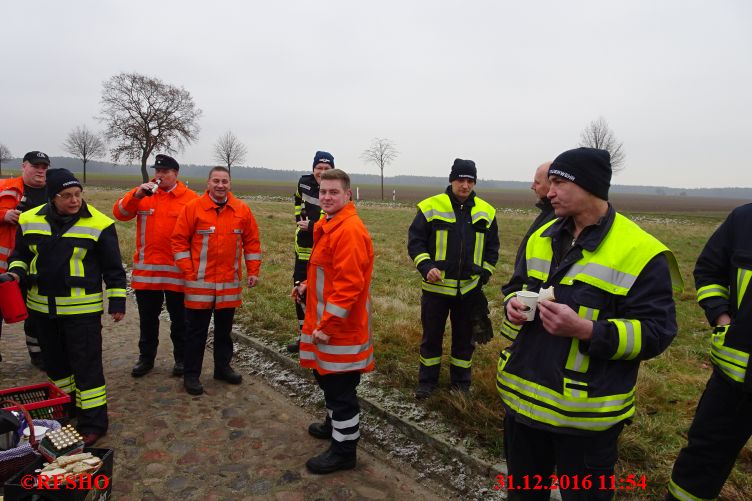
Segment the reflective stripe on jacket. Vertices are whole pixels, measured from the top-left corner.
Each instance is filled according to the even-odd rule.
[[[171,244],[176,264],[182,270],[185,281],[185,307],[197,309],[221,308],[234,308],[240,306],[243,280],[243,261],[249,276],[258,276],[261,262],[261,250],[258,226],[249,207],[229,193],[227,204],[223,208],[212,201],[207,192],[190,202],[181,211],[171,238]]]
[[[743,385],[744,391],[752,393],[752,373],[749,362],[752,351],[752,296],[750,284],[752,275],[752,204],[746,204],[733,210],[709,239],[697,260],[694,272],[698,302],[703,309],[710,324],[714,326],[719,315],[726,312],[731,318],[731,325],[715,328],[711,336],[710,356],[713,364],[721,376],[734,383]]]
[[[8,267],[8,259],[14,247],[17,228],[17,224],[11,224],[5,221],[5,216],[8,210],[16,209],[23,196],[24,186],[22,177],[17,177],[4,180],[0,183],[0,273],[5,272]]]
[[[636,380],[640,361],[656,356],[666,349],[675,336],[677,330],[672,290],[681,291],[682,283],[673,254],[656,239],[610,208],[604,221],[583,231],[584,242],[561,257],[561,263],[553,262],[553,249],[566,233],[563,229],[564,221],[559,219],[541,228],[530,237],[526,250],[526,260],[518,265],[512,278],[516,285],[535,291],[550,285],[555,285],[556,302],[570,306],[579,316],[593,321],[593,337],[585,343],[573,338],[551,335],[544,328],[539,316],[520,327],[507,322],[503,330],[515,342],[502,352],[498,363],[497,387],[504,406],[522,421],[538,428],[578,430],[583,432],[604,430],[633,416]],[[506,300],[515,296],[505,286]]]
[[[139,199],[134,196],[139,188],[132,189],[113,205],[113,215],[122,222],[137,218],[135,248],[130,286],[138,290],[169,290],[183,293],[184,281],[182,271],[175,264],[169,238],[175,226],[178,216],[185,205],[199,196],[187,187],[180,180],[170,192],[159,189],[152,195]]]
[[[319,221],[315,227],[314,245],[308,267],[306,310],[300,345],[300,362],[302,367],[315,369],[321,374],[354,371],[367,372],[373,370],[374,358],[370,316],[370,289],[374,260],[373,247],[369,233],[358,216],[354,205],[350,202],[331,219]],[[312,344],[312,334],[317,328],[330,337],[328,344]]]
[[[422,289],[428,292],[452,296],[468,294],[481,284],[481,275],[486,274],[489,278],[493,273],[498,259],[499,239],[494,207],[472,193],[464,203],[460,203],[452,196],[450,185],[446,192],[423,200],[418,205],[418,211],[408,231],[408,253],[423,277]],[[442,280],[436,284],[425,280],[426,274],[434,267],[440,270]]]
[[[306,261],[310,258],[311,249],[313,244],[313,233],[314,223],[324,215],[320,207],[319,196],[319,185],[312,173],[301,177],[298,182],[296,193],[294,194],[295,212],[295,219],[297,223],[304,217],[310,221],[308,230],[305,231],[296,226],[295,237],[295,247],[296,257],[301,260]]]
[[[45,204],[23,213],[19,220],[20,231],[10,265],[11,270],[19,274],[28,288],[27,305],[29,309],[52,317],[70,315],[101,313],[103,309],[102,281],[105,282],[110,313],[125,311],[126,277],[122,264],[114,221],[90,205],[83,205],[78,217],[62,228],[52,227],[47,217],[51,205]]]

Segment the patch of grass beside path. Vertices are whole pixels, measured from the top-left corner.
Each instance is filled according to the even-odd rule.
[[[697,256],[709,236],[726,215],[717,213],[651,214],[629,214],[676,253],[686,285],[685,292],[676,296],[680,330],[677,339],[662,356],[642,364],[637,391],[637,411],[634,422],[622,433],[617,474],[646,475],[649,491],[620,493],[620,498],[659,499],[669,479],[671,466],[682,446],[698,400],[711,370],[708,357],[709,329],[695,299],[694,283],[691,273]],[[372,290],[374,309],[373,322],[377,363],[375,376],[379,384],[396,389],[409,399],[417,383],[418,351],[421,336],[419,299],[420,295],[419,276],[406,252],[407,229],[415,213],[413,208],[368,203],[358,209],[373,238],[376,256]],[[264,258],[259,287],[244,291],[244,306],[238,311],[238,320],[251,333],[281,347],[292,339],[296,331],[294,308],[288,297],[292,286],[293,234],[292,201],[281,202],[253,198],[247,200],[260,226]],[[495,387],[495,376],[498,353],[507,343],[499,337],[476,350],[473,362],[473,391],[470,399],[447,392],[449,340],[448,334],[445,339],[441,379],[442,390],[423,404],[440,413],[466,436],[473,436],[499,459],[502,455],[501,405]],[[503,315],[499,287],[509,278],[518,243],[535,215],[535,211],[500,210],[498,215],[502,250],[500,264],[486,291],[489,298],[494,325],[499,326]],[[737,501],[747,500],[752,489],[752,448],[747,443],[722,494],[722,499]],[[87,188],[85,199],[108,214],[121,191]],[[131,264],[136,222],[118,223],[117,227],[125,262]]]

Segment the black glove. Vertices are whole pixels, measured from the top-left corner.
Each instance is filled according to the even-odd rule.
[[[0,275],[0,283],[12,281],[16,280],[15,279],[15,278],[12,274],[8,273],[3,273],[1,274]]]
[[[482,286],[486,285],[489,281],[491,277],[491,273],[487,270],[483,269],[481,272],[479,280],[481,286]]]
[[[488,307],[488,302],[486,296],[480,289],[474,296],[475,303],[473,307],[470,320],[471,324],[472,340],[473,345],[488,343],[493,337],[493,328],[492,323],[489,317],[490,311]]]

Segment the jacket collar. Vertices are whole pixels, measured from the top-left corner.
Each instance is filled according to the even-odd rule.
[[[452,186],[450,184],[446,189],[446,194],[448,195],[453,206],[458,206],[462,205],[470,207],[474,207],[474,199],[476,195],[474,189],[470,194],[464,203],[459,202],[455,196],[452,190]]]
[[[85,217],[92,217],[92,215],[85,200],[82,200],[82,204],[80,209],[78,213],[78,218]],[[42,215],[46,215],[50,213],[51,209],[51,202],[47,202],[38,212],[37,214]]]
[[[199,202],[202,208],[207,211],[210,210],[215,210],[220,206],[213,201],[209,195],[207,190],[199,200]],[[237,212],[239,208],[238,205],[242,203],[230,192],[228,191],[227,202],[224,206],[231,209],[235,212]]]
[[[590,252],[595,251],[608,233],[614,221],[616,212],[609,201],[607,212],[598,222],[585,228],[580,235],[577,242],[582,248]],[[558,219],[541,234],[541,236],[554,238],[558,239],[564,236],[571,235],[574,222],[571,217],[567,217]]]
[[[315,229],[327,233],[332,231],[339,226],[342,222],[351,217],[357,215],[357,211],[353,202],[350,201],[338,212],[330,219],[323,218],[315,224]]]

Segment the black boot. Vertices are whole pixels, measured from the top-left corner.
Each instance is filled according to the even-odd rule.
[[[236,372],[229,366],[224,368],[215,368],[214,373],[214,379],[223,380],[231,384],[240,384],[242,381],[242,375]]]
[[[356,465],[356,452],[350,454],[344,455],[333,452],[331,448],[319,455],[311,458],[306,462],[306,466],[310,472],[317,474],[326,474],[341,470],[353,469]]]
[[[184,362],[180,361],[176,361],[173,368],[172,372],[172,376],[176,377],[183,376],[184,374]]]
[[[198,378],[196,377],[184,377],[184,386],[187,392],[192,395],[201,395],[204,391],[203,387]]]
[[[308,433],[312,436],[316,438],[323,439],[331,439],[332,431],[332,427],[330,418],[328,416],[323,423],[317,422],[310,424],[308,428]]]
[[[143,358],[139,358],[138,362],[134,366],[131,372],[132,377],[141,377],[147,374],[153,369],[154,365],[154,361]]]
[[[45,366],[43,358],[41,353],[30,353],[30,358],[31,364],[40,370],[44,371],[45,370]]]
[[[300,342],[299,338],[293,342],[289,344],[288,344],[286,348],[289,353],[298,353],[300,348]]]

